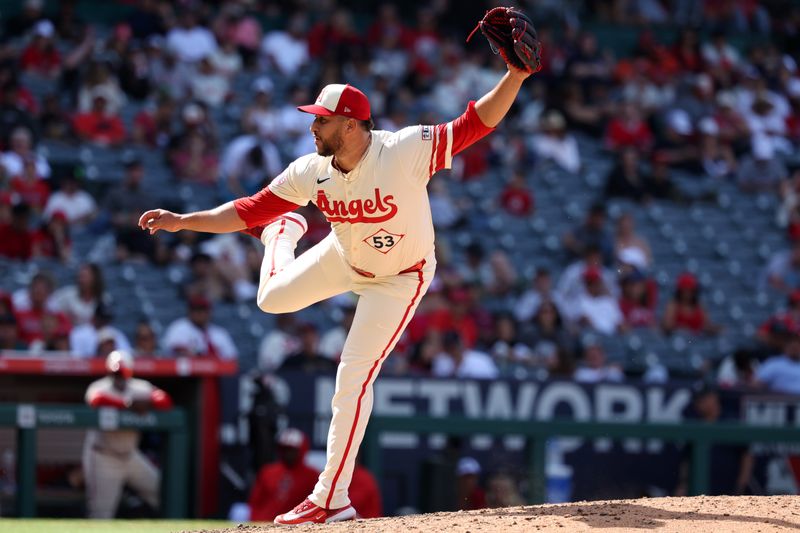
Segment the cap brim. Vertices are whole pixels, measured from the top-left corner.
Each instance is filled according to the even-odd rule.
[[[312,104],[313,105],[298,106],[297,109],[302,112],[317,115],[328,116],[332,116],[336,113],[320,105]]]

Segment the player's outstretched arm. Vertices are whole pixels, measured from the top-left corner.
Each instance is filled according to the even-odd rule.
[[[495,87],[478,100],[475,105],[475,110],[481,120],[487,127],[494,128],[500,123],[507,113],[515,100],[525,79],[530,76],[530,73],[519,70],[509,64],[508,71]]]
[[[234,232],[247,228],[246,224],[239,216],[233,202],[229,202],[213,209],[185,214],[180,214],[161,209],[149,210],[142,214],[139,220],[139,227],[153,234],[160,230],[170,232],[185,230],[212,233],[225,233]]]

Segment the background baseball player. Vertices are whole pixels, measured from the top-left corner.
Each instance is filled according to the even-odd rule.
[[[265,243],[265,251],[257,297],[258,306],[267,313],[290,313],[349,290],[359,296],[356,313],[344,347],[337,374],[327,446],[327,462],[311,495],[302,504],[275,519],[276,524],[324,523],[351,519],[356,515],[347,494],[357,454],[372,407],[372,385],[386,356],[391,352],[431,282],[435,271],[434,234],[426,186],[434,172],[451,166],[452,157],[492,131],[511,107],[525,78],[540,68],[539,46],[529,20],[523,13],[505,8],[495,8],[478,25],[509,65],[508,71],[493,89],[476,102],[470,102],[462,116],[446,124],[409,126],[397,132],[374,131],[368,98],[351,85],[326,85],[314,104],[297,108],[316,116],[310,128],[317,152],[297,159],[264,190],[207,211],[179,214],[159,209],[147,211],[139,219],[140,228],[153,232],[186,230],[219,233],[245,230]],[[332,225],[331,234],[295,260],[295,246],[307,229],[305,218],[290,211],[314,202]]]
[[[88,516],[92,518],[109,519],[114,518],[123,488],[126,484],[138,493],[141,498],[156,510],[159,505],[160,479],[159,472],[138,449],[140,433],[134,430],[120,430],[110,431],[90,430],[87,434],[83,451],[83,466],[86,483]],[[106,360],[107,376],[89,385],[85,397],[86,403],[93,407],[111,407],[142,412],[152,409],[168,409],[173,405],[170,397],[162,390],[157,388],[147,381],[133,378],[133,361],[129,352],[115,351],[109,354]]]

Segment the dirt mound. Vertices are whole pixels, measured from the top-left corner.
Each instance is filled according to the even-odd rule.
[[[343,533],[348,532],[414,533],[445,532],[467,533],[554,532],[568,533],[601,530],[605,533],[636,532],[647,530],[682,533],[757,533],[800,531],[800,496],[738,497],[700,497],[581,502],[565,504],[532,506],[451,513],[440,513],[357,521],[292,528],[293,532]],[[219,531],[214,533],[274,533],[280,527],[268,525],[242,525]]]

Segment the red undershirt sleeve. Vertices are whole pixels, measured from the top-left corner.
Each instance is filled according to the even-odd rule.
[[[465,111],[462,115],[450,122],[436,125],[435,129],[429,169],[429,176],[444,168],[451,168],[453,156],[461,152],[496,129],[487,126],[483,123],[475,110],[475,101],[470,101]]]
[[[299,205],[281,198],[266,187],[252,196],[240,198],[234,201],[234,206],[238,215],[246,224],[248,228],[266,224],[270,222],[277,217],[283,214],[298,209]]]

